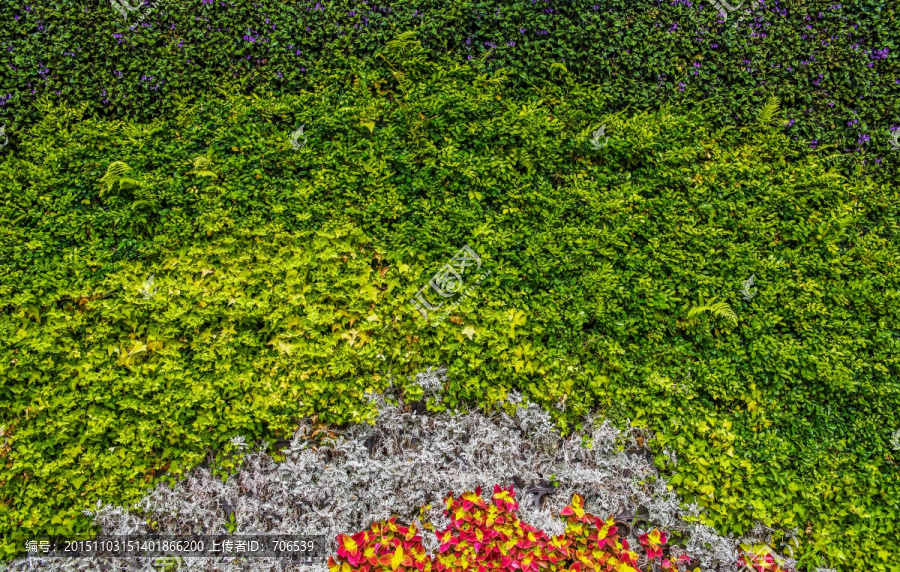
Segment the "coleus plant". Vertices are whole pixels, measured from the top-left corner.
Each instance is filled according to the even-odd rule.
[[[329,572],[356,572],[412,570],[427,572],[433,567],[439,572],[485,572],[489,570],[507,570],[527,572],[580,572],[590,570],[598,572],[637,572],[638,554],[630,550],[627,539],[622,538],[612,518],[605,520],[584,511],[584,498],[575,493],[571,503],[562,510],[561,515],[567,518],[566,531],[561,535],[549,537],[542,531],[518,519],[516,512],[518,508],[513,487],[504,489],[495,484],[490,503],[482,500],[480,487],[457,498],[450,494],[445,500],[445,514],[451,519],[447,528],[435,533],[440,543],[438,554],[433,557],[427,555],[414,526],[404,527],[397,524],[393,518],[352,536],[339,535],[337,557],[329,557]],[[667,537],[665,532],[655,529],[640,537],[640,542],[651,561],[661,561]],[[680,572],[677,562],[666,559],[661,562],[662,569],[668,572]]]
[[[606,572],[639,572],[636,566],[638,554],[629,550],[627,539],[621,538],[611,516],[607,521],[584,511],[584,499],[579,495],[575,494],[570,505],[562,510],[561,515],[568,518],[566,530],[563,537],[568,543],[568,555],[573,564],[564,568],[578,572],[586,568]]]
[[[679,571],[677,562],[687,563],[690,559],[687,555],[683,554],[678,557],[677,561],[673,561],[667,558],[663,559],[663,547],[666,543],[668,538],[666,532],[654,529],[640,536],[639,541],[641,545],[645,550],[649,559],[654,560],[662,560],[661,565],[662,570],[669,572],[675,572]]]
[[[793,572],[790,570],[782,567],[773,554],[765,551],[766,547],[762,546],[764,551],[760,552],[748,553],[739,557],[737,564],[754,572]]]
[[[566,560],[565,548],[559,543],[553,544],[545,533],[519,520],[515,513],[518,508],[513,488],[503,489],[495,485],[490,505],[485,503],[481,496],[480,487],[457,498],[451,495],[446,498],[445,514],[452,520],[446,529],[437,533],[440,544],[436,565],[438,571],[455,572],[476,568],[479,572],[495,569],[535,572]]]
[[[416,534],[415,523],[407,527],[397,524],[395,516],[387,521],[373,523],[369,529],[350,536],[343,534],[337,537],[338,546],[337,550],[338,560],[330,556],[328,562],[330,572],[347,572],[406,571],[430,572],[432,567],[432,558],[426,554],[421,537]]]
[[[657,529],[654,529],[649,532],[641,535],[639,538],[639,542],[646,551],[649,558],[659,558],[663,556],[662,547],[667,542],[667,536],[665,532],[662,532]]]

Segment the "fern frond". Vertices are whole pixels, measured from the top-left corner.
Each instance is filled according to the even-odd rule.
[[[723,317],[731,321],[737,327],[738,319],[736,314],[726,302],[716,302],[716,298],[712,298],[706,304],[691,308],[688,313],[688,318],[691,318],[703,312],[710,312],[718,316]]]
[[[101,190],[101,196],[106,192],[110,192],[118,182],[121,187],[122,184],[139,185],[138,181],[127,177],[123,177],[124,173],[132,171],[131,167],[121,161],[113,161],[108,167],[104,175],[98,182],[105,183],[105,191]]]
[[[202,156],[198,156],[193,159],[193,166],[195,170],[199,170],[206,169],[212,164],[212,161],[206,157]]]
[[[218,178],[217,174],[211,170],[212,162],[211,160],[200,155],[193,160],[193,170],[188,173],[199,176]]]
[[[778,99],[774,96],[770,96],[758,114],[758,120],[760,124],[767,125],[773,122],[780,109]]]

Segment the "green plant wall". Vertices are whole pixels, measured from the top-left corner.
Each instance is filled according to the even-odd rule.
[[[311,90],[294,96],[242,97],[227,85],[198,102],[181,101],[172,116],[144,123],[91,117],[87,108],[39,104],[40,120],[0,160],[0,420],[7,443],[0,452],[0,538],[8,557],[29,537],[89,530],[83,510],[100,499],[128,504],[160,478],[175,478],[238,435],[275,442],[307,414],[337,425],[372,418],[365,393],[439,363],[451,368],[446,406],[473,401],[488,407],[514,387],[550,409],[566,428],[592,407],[613,420],[647,426],[678,456],[678,465],[657,457],[679,494],[707,509],[703,519],[723,532],[742,532],[756,522],[803,532],[802,565],[889,570],[898,553],[889,540],[897,531],[898,474],[890,441],[898,394],[898,196],[893,187],[860,171],[845,177],[779,130],[786,117],[770,102],[746,128],[709,128],[708,108],[667,108],[654,112],[616,112],[598,87],[567,76],[527,88],[512,88],[503,73],[432,56],[407,34],[388,44],[376,62],[348,59]],[[447,319],[428,324],[408,301],[466,244],[479,255],[485,278]],[[589,140],[602,124],[609,142],[596,150]],[[303,124],[306,145],[295,151],[290,136]],[[697,310],[714,299],[734,313]],[[750,301],[740,293],[751,274],[756,281]]]

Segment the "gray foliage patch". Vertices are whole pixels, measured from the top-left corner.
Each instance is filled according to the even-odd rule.
[[[637,444],[636,437],[653,438],[636,428],[623,433],[602,419],[588,418],[583,431],[563,439],[544,410],[513,393],[506,403],[516,413],[472,411],[421,414],[421,409],[404,404],[398,396],[372,395],[380,411],[376,425],[353,425],[317,447],[308,439],[312,423],[303,422],[284,451],[285,461],[276,463],[263,447],[247,453],[240,470],[224,482],[199,467],[173,489],[161,483],[132,509],[100,504],[88,513],[105,535],[150,533],[148,521],[157,521],[159,534],[214,534],[226,532],[226,523],[233,512],[238,534],[267,533],[324,535],[333,554],[338,533],[354,533],[392,515],[421,526],[419,506],[432,504],[424,519],[442,530],[450,521],[442,514],[444,497],[451,491],[456,495],[481,485],[485,498],[489,498],[494,484],[505,486],[515,483],[520,519],[553,535],[564,532],[564,522],[557,516],[576,492],[585,497],[587,511],[604,517],[642,510],[652,524],[685,538],[685,551],[703,570],[737,570],[738,542],[765,538],[766,530],[760,527],[746,540],[719,535],[711,528],[685,519],[700,514],[697,505],[684,508]],[[261,558],[235,563],[222,558],[185,558],[179,570],[327,571],[324,560],[305,565]],[[9,570],[100,570],[153,569],[153,563],[126,559],[76,560],[25,558],[11,562]],[[436,398],[442,388],[444,369],[420,374],[415,381],[425,389],[427,397]],[[437,550],[437,539],[424,529],[421,534],[429,552]],[[551,480],[559,486],[547,488]]]

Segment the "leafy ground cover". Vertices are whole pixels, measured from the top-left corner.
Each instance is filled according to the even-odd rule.
[[[90,522],[79,512],[101,498],[130,502],[163,474],[177,476],[238,435],[276,440],[288,433],[299,416],[315,414],[330,424],[372,419],[364,393],[437,363],[447,364],[451,380],[439,409],[473,399],[495,404],[514,388],[551,409],[564,428],[592,407],[617,422],[645,425],[678,454],[679,464],[657,457],[680,494],[708,509],[704,521],[724,532],[748,530],[755,522],[803,532],[802,564],[852,568],[861,561],[874,570],[889,570],[897,549],[882,541],[896,532],[898,478],[890,440],[898,398],[897,193],[864,171],[845,178],[790,140],[775,105],[759,109],[753,126],[712,128],[707,109],[665,109],[650,113],[612,112],[604,92],[573,77],[514,90],[502,73],[442,59],[437,62],[406,36],[386,47],[382,66],[350,59],[309,92],[295,96],[245,97],[226,86],[200,103],[179,102],[174,115],[140,123],[90,117],[87,104],[72,108],[39,103],[40,119],[0,164],[3,265],[0,281],[0,417],[5,439],[0,470],[0,529],[6,554],[25,536],[86,530]],[[469,245],[490,275],[440,324],[428,323],[408,302],[463,245]],[[605,123],[609,144],[593,150],[589,135]],[[303,149],[293,150],[289,137],[301,123],[306,127]],[[742,298],[741,285],[752,274],[757,287],[749,301]],[[150,274],[157,290],[140,292]]]
[[[542,0],[444,2],[440,0],[380,2],[371,1],[231,2],[220,0],[163,0],[128,3],[141,8],[130,12],[101,1],[78,3],[57,0],[29,5],[11,2],[0,5],[0,120],[14,135],[41,118],[36,106],[42,95],[71,104],[88,103],[90,112],[116,118],[151,118],[176,111],[178,97],[198,95],[220,87],[222,79],[242,79],[241,93],[298,94],[322,81],[320,72],[350,54],[369,59],[400,31],[418,28],[426,48],[452,52],[457,61],[486,57],[489,70],[508,68],[511,82],[522,85],[558,77],[564,70],[593,83],[611,98],[612,109],[651,110],[668,101],[692,104],[704,100],[716,110],[706,119],[718,125],[753,123],[754,113],[772,93],[781,99],[791,123],[787,133],[826,154],[835,148],[852,161],[897,163],[889,145],[890,128],[900,128],[900,44],[900,26],[895,3],[884,0],[752,0],[732,3],[739,9],[724,17],[712,3],[694,0],[656,1],[596,0],[569,2]]]

